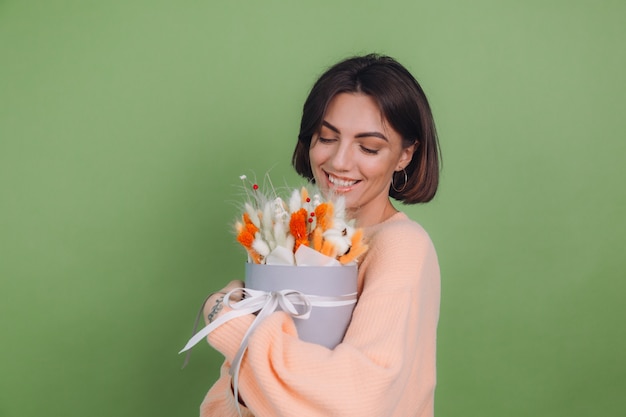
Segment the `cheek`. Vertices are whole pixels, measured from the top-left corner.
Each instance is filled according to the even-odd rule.
[[[324,188],[326,183],[325,178],[326,178],[322,167],[326,166],[329,162],[333,155],[333,150],[331,146],[318,145],[310,148],[309,153],[309,160],[312,174],[315,180],[319,187]]]
[[[319,183],[319,174],[318,176],[320,161],[320,156],[318,151],[313,148],[311,148],[309,152],[309,165],[310,163],[311,173],[312,173],[315,180],[315,181]]]
[[[366,172],[371,179],[375,179],[379,181],[391,181],[391,177],[393,172],[393,167],[391,163],[385,159],[386,160],[368,160],[361,164],[361,169],[365,175]]]
[[[317,165],[321,164],[327,158],[322,147],[313,145],[309,150],[309,158],[311,165],[312,169],[315,169]]]

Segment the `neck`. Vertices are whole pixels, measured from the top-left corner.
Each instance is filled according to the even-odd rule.
[[[398,212],[389,200],[387,200],[383,208],[375,208],[374,210],[361,207],[349,210],[348,213],[351,218],[355,219],[358,227],[369,227],[383,222],[391,217]]]

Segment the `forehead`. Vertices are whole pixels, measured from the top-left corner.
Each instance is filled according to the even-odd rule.
[[[384,117],[375,99],[371,96],[360,93],[340,93],[331,99],[326,110],[323,121],[328,123],[335,127],[342,133],[351,135],[363,132],[380,132],[386,135],[399,135],[389,124]]]
[[[331,99],[327,107],[324,118],[342,119],[346,121],[358,121],[382,124],[383,116],[376,101],[370,96],[360,93],[340,93]]]

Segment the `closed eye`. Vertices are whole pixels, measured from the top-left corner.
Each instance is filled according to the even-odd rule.
[[[318,141],[322,143],[331,143],[336,140],[335,139],[325,138],[321,137],[318,137]]]
[[[365,153],[367,154],[374,155],[378,154],[379,151],[375,149],[368,148],[363,146],[361,146],[361,150]]]

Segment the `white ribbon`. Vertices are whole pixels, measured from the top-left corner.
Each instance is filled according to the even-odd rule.
[[[313,307],[333,307],[349,305],[356,303],[356,293],[339,296],[328,296],[306,295],[299,291],[289,289],[269,292],[244,288],[237,288],[227,293],[224,297],[224,304],[232,310],[220,316],[193,336],[179,353],[182,353],[189,350],[221,325],[235,318],[258,312],[256,317],[244,335],[239,348],[232,362],[230,373],[233,378],[234,395],[239,409],[238,392],[238,377],[242,358],[248,346],[248,339],[260,322],[279,308],[291,316],[298,319],[309,319]],[[243,293],[244,297],[241,301],[231,304],[231,298],[235,293]],[[299,310],[296,306],[300,306]]]

